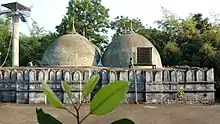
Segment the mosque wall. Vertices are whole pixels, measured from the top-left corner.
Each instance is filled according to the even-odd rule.
[[[101,78],[95,89],[89,98],[84,101],[89,102],[94,95],[99,89],[107,84],[112,81],[119,80],[126,80],[131,82],[130,88],[126,99],[123,103],[134,103],[136,99],[135,83],[134,76],[136,76],[137,90],[137,98],[138,102],[143,103],[159,103],[163,102],[170,103],[174,103],[176,95],[180,87],[184,89],[186,101],[190,103],[198,103],[202,101],[208,101],[213,102],[215,101],[214,76],[214,69],[195,68],[181,69],[146,69],[144,70],[138,69],[134,74],[132,70],[120,68],[92,67],[81,67],[76,68],[70,67],[44,68],[25,67],[25,68],[20,67],[18,68],[7,67],[3,68],[0,68],[0,102],[27,103],[46,103],[46,98],[43,93],[42,88],[42,82],[46,73],[44,72],[49,72],[49,77],[48,82],[53,90],[57,94],[61,101],[65,103],[69,103],[66,93],[62,90],[61,84],[61,80],[69,81],[72,88],[73,101],[78,102],[82,97],[82,89],[86,81],[91,75],[95,74],[99,74]]]

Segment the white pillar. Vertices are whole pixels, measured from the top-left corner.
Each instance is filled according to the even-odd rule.
[[[12,66],[15,67],[19,67],[19,16],[12,16],[12,28],[13,26],[12,32],[13,36],[12,43]]]

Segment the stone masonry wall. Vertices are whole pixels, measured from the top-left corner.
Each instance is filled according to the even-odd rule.
[[[42,82],[44,78],[46,70],[48,73],[49,80],[48,82],[53,90],[57,94],[61,101],[65,103],[69,103],[67,95],[62,89],[61,84],[61,80],[69,81],[72,88],[73,101],[78,102],[82,97],[82,89],[86,81],[91,75],[95,74],[99,74],[101,78],[95,89],[89,98],[84,101],[88,103],[91,99],[99,89],[107,84],[111,81],[120,80],[126,80],[131,82],[130,89],[126,98],[125,103],[131,103],[135,102],[136,98],[135,84],[133,72],[132,70],[124,69],[113,68],[95,67],[88,67],[76,68],[72,67],[42,68],[27,67],[23,68],[0,68],[0,102],[9,102],[25,104],[38,103],[46,103],[45,96],[42,90]],[[178,90],[181,86],[184,90],[185,94],[185,99],[189,102],[194,103],[198,103],[205,100],[212,102],[214,102],[215,98],[214,79],[214,69],[208,69],[199,68],[195,69],[139,69],[135,71],[137,86],[137,98],[138,102],[153,103],[159,103],[164,102],[169,103],[173,103],[175,99]]]

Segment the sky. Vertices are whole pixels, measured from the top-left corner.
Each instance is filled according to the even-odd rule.
[[[124,15],[122,16],[127,16],[131,18],[137,18],[141,19],[143,23],[153,27],[157,26],[153,23],[157,20],[162,19],[163,13],[162,15],[161,6],[162,6],[179,16],[185,18],[191,13],[203,13],[204,16],[209,17],[211,12],[220,13],[220,0],[150,0],[113,0],[102,0],[104,6],[110,9],[109,16],[112,21],[116,16]],[[67,10],[65,9],[68,5],[68,0],[18,0],[16,1],[26,6],[32,6],[32,10],[29,17],[36,21],[39,25],[39,26],[43,27],[47,30],[51,31],[55,31],[55,26],[60,24],[62,18],[65,14]],[[29,30],[26,23],[20,22],[20,31],[26,34],[29,34]],[[15,0],[0,0],[0,4],[3,4],[11,2],[15,2]],[[115,31],[110,31],[108,36],[111,36]],[[31,19],[28,19],[28,25],[31,26]]]

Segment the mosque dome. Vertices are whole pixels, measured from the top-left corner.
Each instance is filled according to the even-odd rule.
[[[67,66],[95,66],[99,63],[100,59],[100,51],[98,47],[92,43],[86,38],[79,34],[75,32],[75,33],[65,35],[61,36],[56,40],[52,43],[50,45],[46,50],[43,55],[41,63],[46,66],[60,66],[58,65]]]
[[[150,48],[152,52],[148,52],[152,55],[149,55],[151,60],[152,65],[156,65],[156,68],[162,68],[162,64],[160,55],[159,53],[152,43],[147,39],[145,37],[131,31],[131,32],[125,34],[113,40],[109,45],[103,54],[102,61],[103,66],[112,67],[129,67],[130,59],[130,58],[134,59],[134,54],[136,54],[136,58],[135,58],[137,61],[137,49],[144,48]]]

